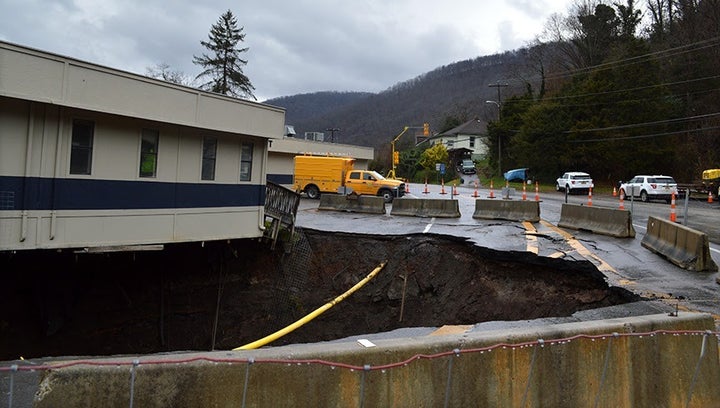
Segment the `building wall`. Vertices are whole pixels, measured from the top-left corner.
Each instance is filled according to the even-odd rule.
[[[118,246],[257,237],[262,236],[268,140],[283,134],[284,110],[190,89],[0,42],[0,201],[0,250]],[[91,169],[90,175],[70,174],[73,122],[76,118],[94,123]],[[159,132],[156,177],[140,177],[141,141],[143,128]],[[216,137],[215,179],[201,180],[204,136]],[[240,180],[242,144],[252,144],[252,165],[249,180]]]
[[[0,95],[33,101],[109,113],[134,118],[151,120],[206,129],[273,138],[281,138],[284,131],[284,109],[202,91],[69,58],[0,41]]]
[[[0,198],[0,250],[147,244],[262,236],[259,219],[264,203],[265,139],[135,119],[0,97]],[[69,174],[72,122],[76,117],[95,123],[91,175]],[[139,177],[141,132],[143,128],[159,129],[157,176],[153,178]],[[218,139],[215,181],[201,181],[202,136],[212,136]],[[251,143],[253,147],[251,181],[240,181],[240,143]]]

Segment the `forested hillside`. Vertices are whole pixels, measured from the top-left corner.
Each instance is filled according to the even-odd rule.
[[[297,131],[301,135],[306,131],[322,131],[331,125],[306,126],[305,122],[326,115],[338,110],[361,102],[374,94],[363,92],[315,92],[317,93],[301,94],[276,98],[265,101],[268,104],[282,107],[286,109],[286,124],[295,126]]]
[[[278,98],[264,101],[269,104],[286,108],[286,123],[294,125],[298,136],[307,131],[323,131],[329,128],[341,128],[336,134],[336,142],[378,147],[390,142],[406,126],[419,126],[429,122],[434,133],[440,130],[448,117],[455,117],[462,121],[477,117],[497,117],[497,106],[488,104],[484,101],[497,99],[497,88],[492,88],[488,85],[502,79],[505,83],[507,74],[525,62],[524,52],[519,51],[472,59],[443,66],[416,78],[397,84],[378,94],[339,92],[323,92]],[[502,88],[502,95],[511,94],[507,88]]]
[[[323,94],[329,104],[309,108],[302,102],[313,95],[302,95],[267,102],[287,108],[287,120],[299,133],[337,127],[336,142],[372,146],[383,150],[404,127],[430,123],[433,131],[445,130],[449,124],[477,117],[487,120],[490,152],[501,151],[503,168],[530,167],[534,177],[549,182],[565,171],[577,170],[590,172],[600,185],[611,185],[640,173],[673,175],[679,182],[693,182],[706,168],[720,168],[720,0],[649,0],[641,6],[632,0],[613,2],[579,1],[571,12],[550,22],[543,38],[527,49],[453,63],[397,85],[377,94]],[[400,143],[402,176],[412,178],[417,173],[429,174],[433,168],[422,169],[422,151]],[[491,155],[486,163],[491,172],[497,174],[497,155]],[[390,155],[384,152],[378,157],[389,162]],[[646,23],[640,18],[643,12],[648,18]],[[503,88],[492,84],[509,84]]]

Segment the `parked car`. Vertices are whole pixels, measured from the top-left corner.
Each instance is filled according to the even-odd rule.
[[[566,172],[561,177],[556,180],[556,191],[564,191],[570,194],[577,192],[583,192],[587,193],[589,189],[594,188],[593,180],[589,174],[584,172]]]
[[[641,201],[646,202],[650,200],[664,200],[670,204],[672,194],[678,195],[677,183],[672,177],[661,175],[637,175],[629,181],[625,183],[621,183],[618,193],[625,197],[639,197]]]
[[[468,159],[464,159],[460,164],[460,171],[464,174],[476,174],[476,169],[475,164],[472,160]]]
[[[520,168],[516,169],[510,170],[504,173],[504,178],[509,182],[517,180],[525,182],[528,178],[528,168]]]

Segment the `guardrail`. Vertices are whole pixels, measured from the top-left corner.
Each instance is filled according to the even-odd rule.
[[[264,209],[265,217],[271,219],[271,226],[267,231],[272,242],[271,248],[274,249],[281,226],[290,230],[290,237],[294,232],[294,225],[300,201],[300,194],[271,181],[266,181],[266,192]]]

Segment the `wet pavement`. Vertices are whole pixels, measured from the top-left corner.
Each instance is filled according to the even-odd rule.
[[[480,220],[472,218],[477,198],[489,198],[490,189],[471,185],[445,186],[411,184],[408,197],[458,200],[461,218],[427,218],[390,215],[391,204],[386,205],[386,215],[377,215],[317,210],[319,200],[302,199],[298,213],[297,224],[302,227],[326,231],[337,231],[367,234],[381,234],[400,235],[414,233],[429,233],[465,237],[480,246],[507,251],[529,251],[543,257],[591,261],[606,277],[609,285],[622,287],[646,298],[646,302],[578,313],[572,318],[587,320],[682,310],[712,313],[720,322],[720,285],[716,282],[717,272],[697,272],[684,270],[640,245],[646,230],[648,216],[668,218],[671,206],[663,202],[642,203],[624,201],[625,208],[632,211],[636,238],[616,238],[583,231],[565,230],[557,227],[562,204],[567,200],[564,194],[556,192],[538,193],[542,221],[534,224],[497,220]],[[720,219],[720,204],[689,202],[687,226],[707,233],[711,241],[711,256],[720,265],[719,234],[715,227]],[[618,208],[618,197],[594,195],[593,206]],[[587,196],[567,196],[568,203],[587,205]],[[680,202],[675,206],[679,223],[685,223],[684,203]],[[510,199],[522,200],[522,188],[514,184],[515,189]],[[525,193],[527,200],[536,200],[534,186],[529,186]],[[498,197],[502,190],[493,188],[493,196]]]

